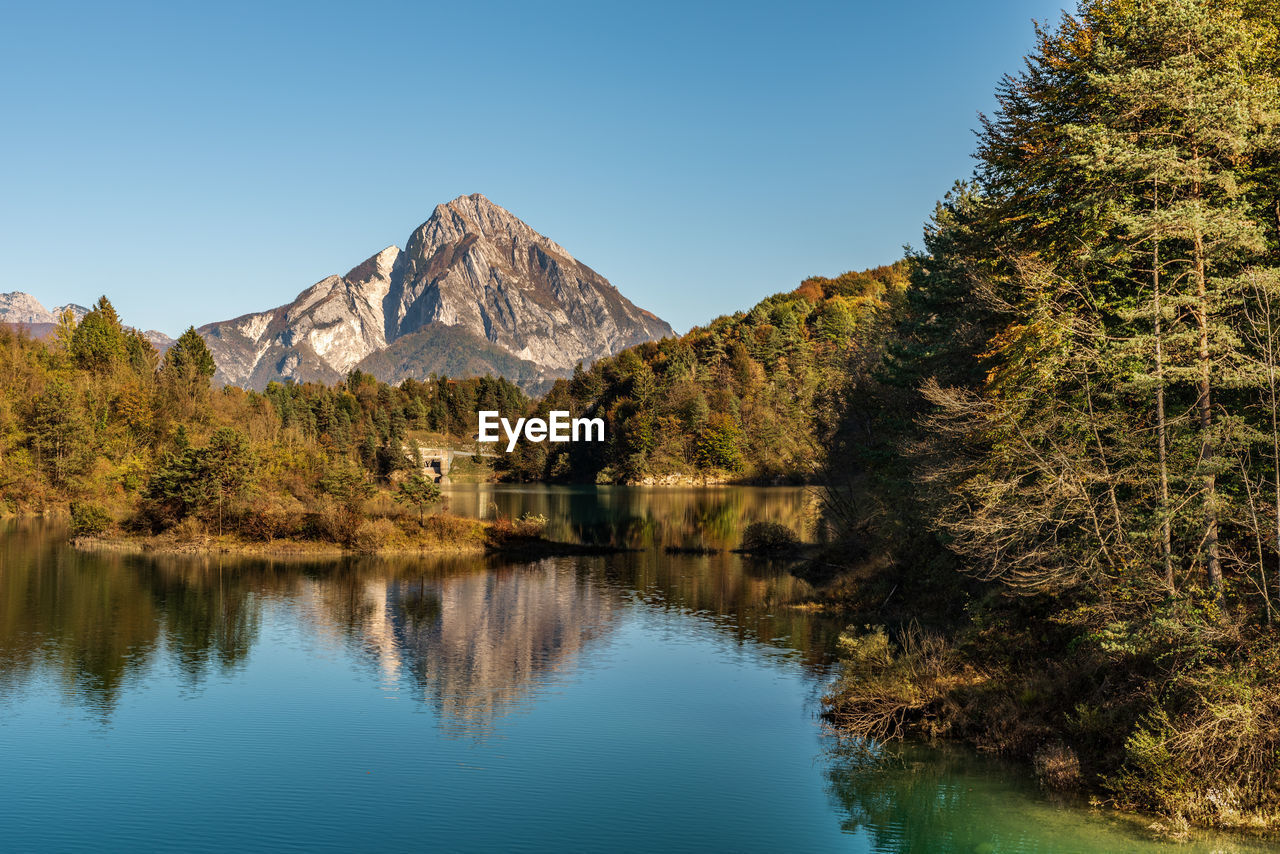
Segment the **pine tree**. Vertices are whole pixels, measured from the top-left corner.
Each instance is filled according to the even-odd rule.
[[[1248,197],[1248,164],[1275,119],[1274,90],[1248,71],[1249,56],[1257,48],[1249,24],[1230,5],[1181,0],[1150,0],[1127,14],[1099,15],[1089,83],[1097,95],[1089,120],[1069,125],[1068,137],[1080,147],[1072,162],[1091,179],[1087,197],[1107,229],[1095,248],[1102,263],[1127,271],[1124,299],[1132,306],[1126,319],[1142,321],[1146,328],[1121,332],[1151,355],[1133,377],[1153,390],[1159,479],[1158,514],[1162,560],[1167,587],[1174,588],[1172,549],[1173,505],[1169,487],[1170,417],[1167,394],[1190,385],[1198,447],[1195,460],[1189,462],[1199,491],[1204,564],[1210,586],[1222,589],[1219,479],[1227,469],[1222,446],[1233,442],[1229,421],[1217,417],[1216,397],[1222,388],[1242,384],[1243,345],[1234,327],[1235,303],[1230,280],[1243,268],[1263,260],[1263,228]]]
[[[216,364],[204,340],[193,327],[188,327],[164,355],[159,374],[162,384],[178,419],[189,419],[195,416],[207,401],[211,379],[216,371]],[[282,421],[287,426],[292,414],[285,405],[282,409]],[[269,386],[268,393],[278,395],[283,387],[278,385],[274,391]],[[272,399],[280,400],[278,396]]]
[[[72,388],[64,379],[54,378],[49,382],[41,395],[35,400],[29,422],[32,446],[36,453],[39,465],[46,471],[52,484],[62,486],[72,476],[83,470],[87,461],[89,448],[89,437],[84,419]]]
[[[127,335],[114,308],[106,296],[102,296],[95,305],[74,328],[71,335],[70,348],[71,355],[80,367],[100,372],[105,371],[126,360],[128,353]]]
[[[1090,2],[1053,32],[1042,30],[1026,71],[1001,85],[999,114],[983,123],[980,176],[986,212],[1003,236],[992,268],[990,251],[976,253],[970,269],[983,267],[977,290],[1008,319],[985,356],[991,367],[977,395],[935,385],[929,395],[940,408],[934,427],[967,443],[967,450],[934,473],[954,489],[956,514],[945,523],[969,552],[998,574],[1008,571],[1026,583],[1113,579],[1143,558],[1143,541],[1158,541],[1159,584],[1174,588],[1174,531],[1187,531],[1181,550],[1201,556],[1208,584],[1222,590],[1221,479],[1232,467],[1229,450],[1239,442],[1238,418],[1220,416],[1224,391],[1248,381],[1240,367],[1248,358],[1236,329],[1233,277],[1262,258],[1262,232],[1247,195],[1249,158],[1269,130],[1268,92],[1245,68],[1254,43],[1246,20],[1228,4],[1196,0],[1146,0],[1138,3]],[[1127,403],[1131,393],[1146,395],[1152,408],[1137,411]],[[1188,473],[1175,485],[1173,471]]]

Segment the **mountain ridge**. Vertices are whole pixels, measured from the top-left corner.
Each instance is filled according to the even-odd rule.
[[[635,306],[601,275],[573,257],[566,249],[479,193],[437,205],[429,219],[412,231],[403,250],[391,245],[353,267],[345,276],[329,276],[300,293],[291,303],[198,327],[219,365],[218,381],[260,388],[272,380],[334,381],[357,367],[391,383],[423,373],[423,364],[470,364],[476,370],[508,376],[532,390],[570,373],[578,362],[590,362],[641,342],[674,334],[669,325],[652,313]]]

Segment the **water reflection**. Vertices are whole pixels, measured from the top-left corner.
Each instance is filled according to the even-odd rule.
[[[482,556],[429,561],[362,558],[307,563],[75,553],[57,525],[0,523],[0,809],[6,842],[20,850],[130,850],[172,827],[175,846],[213,851],[251,848],[416,849],[427,839],[449,851],[561,849],[802,850],[1020,852],[1163,850],[1126,825],[1042,799],[1018,771],[991,767],[966,752],[896,753],[890,762],[868,762],[864,751],[827,756],[813,714],[841,623],[793,606],[813,591],[784,567],[731,554],[666,555],[657,544],[731,546],[746,521],[771,518],[799,528],[808,502],[800,490],[604,491],[601,500],[622,518],[620,538],[644,551],[517,564]],[[598,537],[605,521],[589,491],[474,492],[477,510],[486,499],[508,513],[543,512],[569,536]],[[1218,838],[1176,850],[1255,851]],[[89,711],[90,727],[58,707]],[[65,821],[66,803],[75,803],[83,821]]]
[[[729,549],[738,547],[743,528],[755,521],[780,522],[802,535],[810,532],[817,517],[814,493],[804,488],[695,487],[535,486],[479,484],[447,486],[445,493],[451,512],[488,520],[498,515],[514,517],[527,513],[542,515],[550,521],[549,534],[559,539],[643,549],[671,546]]]
[[[258,635],[259,614],[250,604],[250,590],[240,581],[225,583],[222,577],[160,570],[154,562],[121,556],[77,554],[66,547],[63,532],[37,523],[11,524],[0,537],[0,693],[14,691],[43,668],[57,673],[67,695],[100,714],[108,714],[131,677],[150,666],[162,649],[169,654],[186,683],[196,685],[212,671],[228,671],[243,661]]]
[[[339,628],[348,642],[377,670],[384,685],[409,684],[413,697],[430,705],[448,730],[482,736],[499,716],[511,710],[559,670],[568,666],[587,643],[610,630],[619,600],[572,565],[547,559],[529,567],[497,567],[485,572],[459,572],[437,566],[399,577],[391,576],[394,566],[373,564],[365,574],[309,579],[305,596],[316,605],[310,610],[320,632]]]
[[[839,624],[789,606],[809,596],[811,588],[779,566],[724,553],[705,556],[668,555],[656,549],[622,555],[546,560],[524,566],[483,557],[454,557],[437,560],[356,558],[318,562],[271,562],[225,557],[148,557],[76,552],[65,545],[65,531],[41,522],[8,523],[0,538],[0,701],[48,674],[69,701],[108,719],[129,686],[168,668],[195,691],[212,675],[232,673],[250,657],[267,619],[295,621],[315,644],[350,649],[382,686],[394,688],[431,708],[445,730],[480,735],[576,663],[583,649],[614,631],[621,610],[636,607],[680,612],[741,644],[797,659],[813,670],[824,669]],[[742,514],[744,502],[718,500],[709,506],[695,500],[679,526],[712,523],[702,540],[724,539],[719,525]],[[656,519],[663,509],[618,497],[632,520]],[[781,509],[790,512],[801,506],[797,493],[786,496]],[[593,530],[595,513],[586,514],[579,530]],[[578,501],[573,495],[555,495],[555,501]],[[263,616],[269,606],[281,609],[273,618]]]

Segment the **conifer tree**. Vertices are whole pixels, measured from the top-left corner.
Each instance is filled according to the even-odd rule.
[[[1208,584],[1222,589],[1221,478],[1233,467],[1227,450],[1239,443],[1238,419],[1220,414],[1232,401],[1219,395],[1248,381],[1240,366],[1248,359],[1236,325],[1235,276],[1264,257],[1262,230],[1247,194],[1250,158],[1270,132],[1272,88],[1246,69],[1254,44],[1247,19],[1230,4],[1196,0],[1145,0],[1139,3],[1090,2],[1053,32],[1043,30],[1026,72],[1003,83],[998,116],[983,123],[981,180],[991,215],[1004,228],[1006,244],[998,249],[1013,275],[986,275],[980,289],[1011,318],[988,351],[993,367],[977,397],[937,388],[931,393],[943,411],[937,427],[985,444],[938,474],[961,486],[959,503],[976,509],[949,522],[962,544],[993,565],[1038,570],[1092,567],[1108,577],[1143,559],[1143,539],[1158,541],[1160,582],[1174,589],[1174,531],[1187,531],[1182,551],[1200,555]],[[1152,401],[1148,411],[1125,405],[1135,391]],[[1189,475],[1175,484],[1174,471]]]

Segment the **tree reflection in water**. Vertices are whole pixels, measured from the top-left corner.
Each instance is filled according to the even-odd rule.
[[[228,674],[244,663],[262,633],[266,607],[279,609],[270,619],[293,621],[315,642],[352,650],[387,684],[409,685],[409,694],[433,708],[442,726],[451,731],[480,734],[572,664],[589,644],[608,635],[624,607],[676,609],[744,644],[760,644],[821,671],[840,624],[791,606],[812,591],[782,565],[752,561],[736,555],[670,556],[655,548],[617,556],[553,559],[525,565],[481,557],[417,559],[351,558],[313,562],[271,562],[230,557],[144,557],[73,551],[58,526],[40,522],[6,523],[0,533],[0,693],[19,691],[41,672],[52,674],[69,701],[109,719],[122,693],[160,666],[173,669],[189,690],[200,690],[211,674]],[[621,514],[620,539],[635,541],[647,530],[661,541],[727,543],[743,518],[793,518],[805,505],[801,491],[783,492],[777,504],[723,490],[685,496],[606,494],[607,512]],[[581,531],[592,531],[600,512],[593,496],[557,492],[548,508],[577,513]]]
[[[102,716],[109,716],[128,681],[151,666],[163,649],[169,653],[188,685],[198,685],[210,672],[231,670],[244,660],[258,633],[258,613],[250,604],[248,588],[241,580],[161,566],[150,560],[127,556],[76,553],[65,546],[63,532],[38,523],[10,524],[0,537],[0,691],[13,691],[39,668],[55,670],[68,697]]]
[[[556,539],[648,549],[673,546],[730,549],[739,546],[741,533],[751,521],[781,522],[799,534],[809,533],[815,520],[816,496],[803,487],[692,487],[532,486],[479,484],[447,486],[445,496],[452,512],[484,519],[505,516],[513,518],[527,513],[545,516],[550,522],[547,532]]]

